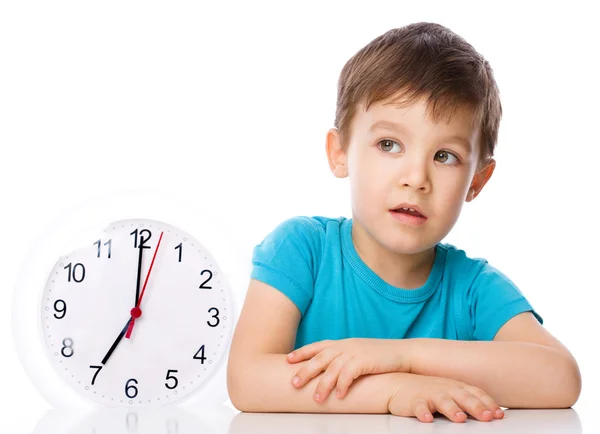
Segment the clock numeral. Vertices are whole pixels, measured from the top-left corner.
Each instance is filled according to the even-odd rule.
[[[201,360],[201,364],[204,364],[205,359],[206,361],[205,352],[205,345],[202,345],[198,351],[196,353],[193,358],[193,359],[197,359]],[[202,356],[198,357],[198,355],[200,352]]]
[[[67,309],[66,303],[61,299],[59,299],[55,301],[54,305],[54,309],[57,313],[61,314],[62,312],[62,316],[57,316],[56,312],[53,316],[57,319],[62,319],[65,317]],[[60,309],[58,306],[59,303],[62,303],[62,307]]]
[[[97,243],[97,257],[100,258],[101,254],[101,241],[100,239],[93,243],[95,246]],[[112,258],[111,257],[111,239],[108,240],[108,241],[104,243],[104,246],[108,245],[108,259]]]
[[[174,248],[175,250],[179,249],[178,262],[181,262],[182,260],[182,243],[181,243]]]
[[[80,283],[84,280],[85,276],[85,268],[83,264],[79,263],[74,264],[70,263],[68,265],[64,267],[64,269],[68,269],[68,282],[71,282],[71,280],[75,281],[76,283]],[[80,276],[78,279],[77,274],[78,269],[82,271],[80,271]]]
[[[170,374],[172,373],[176,373],[179,371],[177,370],[168,370],[166,377],[166,380],[174,380],[174,385],[172,385],[172,386],[167,383],[165,383],[165,386],[169,389],[175,389],[178,385],[178,379],[174,376]]]
[[[140,243],[140,248],[150,248],[150,246],[145,246],[145,243],[151,238],[152,234],[150,230],[146,229],[142,229],[139,233]],[[138,248],[138,229],[135,229],[134,231],[130,233],[130,235],[134,235],[134,248]],[[144,237],[143,233],[147,233],[147,237]]]
[[[215,327],[219,325],[220,321],[219,317],[218,319],[219,311],[216,307],[213,307],[208,310],[208,312],[214,311],[213,310],[217,312],[211,317],[217,320],[215,324],[210,323],[212,322],[207,321],[207,324],[211,327]]]
[[[93,376],[91,383],[91,385],[94,385],[95,383],[96,378],[98,374],[103,367],[104,366],[99,366],[91,365],[90,368],[93,369],[97,369],[96,373]]]
[[[137,380],[132,378],[127,381],[125,388],[125,393],[128,398],[135,398],[138,393],[138,389],[134,386],[136,385],[131,385],[128,383],[133,382],[136,384],[138,384]],[[129,392],[133,390],[132,394],[131,396]]]
[[[74,353],[73,346],[73,340],[70,338],[64,338],[62,341],[63,346],[61,350],[61,354],[65,357],[72,357]]]
[[[199,287],[201,289],[212,289],[212,287],[208,286],[204,286],[213,276],[212,272],[210,270],[206,269],[207,270],[203,270],[200,274],[202,275],[206,272],[210,274],[209,275],[208,279],[203,282]]]

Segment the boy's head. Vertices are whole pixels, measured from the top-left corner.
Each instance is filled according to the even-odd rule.
[[[327,151],[331,169],[337,177],[350,176],[353,216],[362,228],[397,252],[415,253],[433,246],[449,232],[457,220],[464,201],[470,201],[478,194],[492,174],[495,166],[493,157],[502,111],[498,89],[488,62],[465,40],[443,26],[433,23],[416,23],[397,29],[393,29],[378,37],[358,52],[345,64],[339,79],[335,126],[327,134]],[[422,225],[402,224],[390,211],[402,203],[416,205],[427,218]]]

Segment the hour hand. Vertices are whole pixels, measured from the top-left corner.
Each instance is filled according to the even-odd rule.
[[[102,365],[106,364],[112,354],[122,339],[126,332],[132,319],[131,317],[130,317],[125,326],[116,339],[102,360]]]

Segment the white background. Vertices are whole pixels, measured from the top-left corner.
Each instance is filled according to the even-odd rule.
[[[582,418],[590,417],[600,384],[597,331],[599,214],[597,210],[599,154],[598,24],[589,2],[519,2],[513,9],[504,2],[393,2],[236,2],[108,1],[1,2],[0,7],[0,268],[0,432],[29,433],[48,406],[23,371],[13,346],[11,327],[11,300],[19,269],[31,245],[60,217],[94,195],[145,188],[181,193],[210,206],[239,239],[239,248],[247,255],[278,222],[295,215],[350,216],[347,180],[339,180],[329,172],[324,146],[327,129],[333,126],[338,76],[345,62],[371,40],[390,29],[418,21],[440,22],[466,39],[491,63],[501,94],[504,112],[496,154],[497,169],[479,198],[464,207],[463,215],[446,240],[475,256],[483,256],[513,279],[545,320],[545,326],[571,350],[579,362],[584,380],[583,393],[575,408]]]

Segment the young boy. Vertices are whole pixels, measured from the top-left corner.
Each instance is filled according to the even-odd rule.
[[[542,319],[511,280],[483,259],[471,258],[452,245],[440,243],[458,219],[463,203],[475,199],[496,168],[493,156],[502,110],[497,87],[489,64],[466,41],[443,26],[432,23],[415,23],[380,35],[351,58],[344,67],[339,78],[335,127],[327,132],[326,147],[330,168],[337,178],[349,177],[353,218],[295,217],[281,223],[254,249],[252,277],[232,343],[228,367],[228,389],[233,405],[241,411],[256,412],[391,413],[430,423],[436,410],[454,422],[464,422],[468,414],[482,422],[504,417],[500,406],[519,408],[568,408],[577,401],[581,387],[580,369],[570,352],[542,326]]]

